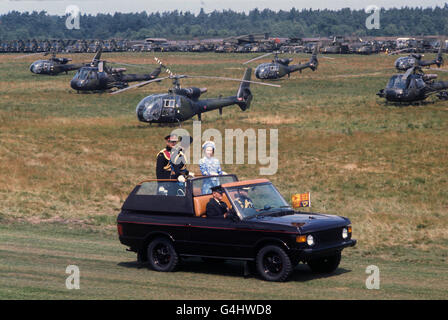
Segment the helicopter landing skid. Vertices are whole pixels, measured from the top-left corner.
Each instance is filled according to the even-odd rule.
[[[386,101],[385,104],[387,106],[405,107],[416,106],[423,106],[435,103],[433,101],[423,100],[418,100],[420,101],[406,102],[390,102]]]
[[[177,122],[165,123],[158,123],[159,127],[176,127],[177,124],[178,127],[182,127],[181,123],[178,119]]]
[[[448,91],[443,91],[439,92],[436,96],[441,100],[448,100]]]

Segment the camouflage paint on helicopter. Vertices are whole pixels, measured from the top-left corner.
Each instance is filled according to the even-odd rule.
[[[265,80],[266,79],[278,79],[283,77],[287,75],[289,77],[291,73],[304,70],[304,69],[309,68],[314,71],[317,69],[318,65],[317,54],[318,50],[318,46],[315,46],[313,53],[308,63],[291,65],[292,59],[290,58],[284,58],[282,59],[278,58],[278,52],[275,52],[275,56],[272,62],[260,64],[255,70],[255,76],[259,79]],[[254,61],[272,54],[273,53],[269,53],[248,61],[243,64],[245,64]]]
[[[144,81],[155,79],[161,73],[163,65],[159,60],[159,66],[149,74],[125,74],[126,68],[114,68],[106,66],[106,61],[100,60],[101,54],[101,49],[100,49],[92,62],[89,66],[82,67],[74,76],[70,83],[71,87],[78,92],[83,91],[88,91],[95,92],[113,89],[114,88],[122,89],[128,87],[129,82]]]
[[[250,106],[253,97],[250,88],[250,83],[279,87],[278,85],[269,84],[251,81],[251,68],[247,68],[242,80],[237,79],[211,76],[201,76],[171,75],[167,77],[146,81],[112,93],[116,94],[135,87],[141,87],[150,83],[167,79],[173,79],[173,87],[166,93],[150,95],[142,99],[137,106],[136,113],[139,121],[149,123],[178,123],[192,118],[193,116],[197,115],[200,121],[202,113],[217,110],[222,114],[222,108],[234,105],[238,105],[242,111],[247,110]],[[207,99],[201,100],[200,98],[203,93],[207,92],[207,88],[188,87],[190,88],[181,88],[179,80],[185,78],[196,78],[215,79],[241,82],[236,95],[222,98]]]
[[[432,94],[436,94],[441,99],[448,99],[448,92],[443,90],[448,89],[448,81],[433,81],[437,78],[437,74],[425,74],[420,67],[412,67],[405,72],[407,73],[393,75],[390,79],[385,89],[382,89],[376,94],[380,97],[384,98],[389,102],[410,103],[423,101]]]

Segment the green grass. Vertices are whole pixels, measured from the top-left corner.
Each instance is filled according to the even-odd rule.
[[[0,226],[0,250],[2,258],[0,262],[0,299],[219,299],[436,299],[445,299],[448,276],[446,272],[447,250],[437,252],[417,250],[410,254],[399,247],[389,249],[393,258],[385,258],[376,252],[362,254],[357,250],[346,250],[339,269],[331,276],[322,276],[313,274],[306,265],[300,265],[295,269],[289,283],[272,283],[263,281],[253,276],[243,278],[243,264],[238,262],[228,262],[208,264],[196,259],[185,260],[177,271],[172,273],[159,273],[144,267],[139,267],[135,260],[135,254],[126,252],[124,247],[119,244],[116,234],[112,232],[98,232],[92,229],[70,227],[56,224],[47,225],[8,224]],[[80,290],[68,290],[65,286],[65,270],[68,265],[77,265],[80,270]],[[380,268],[380,290],[369,290],[365,288],[366,267],[373,264]]]
[[[3,247],[1,263],[8,276],[2,278],[2,297],[70,297],[83,293],[85,298],[112,297],[108,282],[119,281],[121,274],[127,282],[122,298],[134,297],[133,286],[144,292],[142,280],[149,276],[150,284],[157,284],[161,289],[140,294],[148,298],[186,297],[176,286],[185,286],[190,295],[201,294],[207,280],[219,287],[224,281],[228,290],[213,289],[213,298],[289,297],[283,293],[295,286],[296,297],[317,298],[378,298],[397,298],[442,297],[441,288],[446,285],[446,272],[438,264],[446,263],[448,239],[448,102],[431,97],[425,105],[401,107],[386,104],[374,94],[386,85],[388,78],[394,73],[392,56],[336,56],[336,60],[321,59],[317,72],[308,70],[277,82],[282,88],[251,86],[254,96],[250,110],[242,113],[238,107],[225,108],[222,118],[216,111],[203,115],[202,129],[279,129],[279,168],[276,174],[268,177],[288,200],[294,193],[312,191],[312,211],[338,214],[351,218],[355,236],[359,241],[357,247],[346,251],[342,267],[351,271],[324,278],[311,277],[306,268],[289,284],[270,284],[247,278],[248,286],[240,286],[239,264],[230,264],[214,273],[203,272],[205,267],[193,262],[191,272],[181,271],[170,276],[116,264],[136,260],[132,254],[126,253],[111,234],[115,229],[114,221],[126,196],[139,181],[155,176],[155,155],[163,146],[163,138],[173,128],[147,125],[138,122],[135,115],[136,104],[148,94],[164,92],[170,87],[170,82],[156,83],[118,95],[100,94],[77,94],[68,85],[73,74],[51,77],[30,74],[28,67],[35,57],[13,59],[14,55],[0,55],[0,222],[5,233],[1,235],[7,243],[14,243],[23,229],[30,234],[29,244],[18,247],[40,262],[39,269],[46,276],[42,278],[33,271],[34,263],[12,247]],[[200,75],[215,75],[240,78],[245,70],[240,64],[255,55],[200,53],[194,54],[164,53],[157,55],[173,72]],[[69,262],[66,256],[77,252],[88,261],[86,273],[92,272],[92,291],[66,292],[62,283],[45,285],[45,280],[54,270],[46,260],[64,264]],[[236,94],[237,83],[199,79],[185,79],[182,86],[208,87],[205,98]],[[384,290],[374,292],[363,289],[367,264],[382,264],[384,268]],[[150,70],[153,66],[153,54],[135,53],[104,54],[105,59],[127,63],[144,63]],[[240,179],[257,178],[260,165],[224,165],[224,170],[238,175]],[[88,247],[77,248],[67,242],[72,237],[93,248],[97,255],[90,256]],[[69,55],[74,62],[91,60],[91,54]],[[42,238],[48,237],[55,250],[40,248]],[[73,226],[61,244],[54,237],[64,238],[62,226]],[[106,265],[111,271],[103,279],[97,272]],[[22,271],[15,276],[8,266],[22,266]],[[309,56],[291,55],[295,61],[306,61]],[[182,127],[192,132],[192,121],[186,121]],[[55,278],[64,279],[64,268]],[[190,166],[191,171],[199,172],[197,166]],[[447,75],[440,72],[440,79],[446,80]],[[133,67],[130,72],[141,71]]]

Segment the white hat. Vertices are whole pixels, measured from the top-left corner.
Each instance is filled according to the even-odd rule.
[[[216,147],[215,148],[215,143],[212,141],[206,141],[202,146],[203,150],[204,150],[209,147],[211,147],[214,151]]]

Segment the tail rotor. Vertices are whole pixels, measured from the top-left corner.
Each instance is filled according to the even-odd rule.
[[[439,68],[444,64],[443,53],[444,46],[445,42],[444,38],[443,40],[440,40],[440,46],[436,60],[436,64]]]

